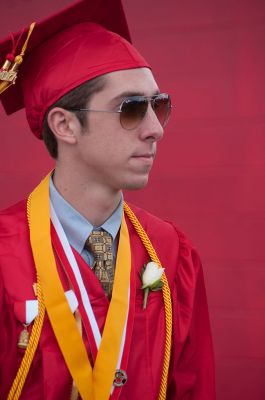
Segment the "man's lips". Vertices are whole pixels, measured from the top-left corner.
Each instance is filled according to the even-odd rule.
[[[153,163],[154,157],[154,153],[138,153],[140,154],[135,154],[130,158],[133,160],[139,165],[145,166],[146,167],[151,168],[151,167]]]
[[[154,153],[141,153],[139,154],[135,154],[131,156],[134,158],[140,158],[153,159],[154,157]]]

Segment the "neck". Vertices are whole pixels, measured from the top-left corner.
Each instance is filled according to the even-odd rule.
[[[95,227],[102,225],[111,215],[117,207],[121,198],[121,190],[114,190],[111,188],[96,182],[84,178],[79,175],[72,172],[65,174],[58,168],[56,168],[53,177],[53,181],[56,188],[63,197],[68,202]]]

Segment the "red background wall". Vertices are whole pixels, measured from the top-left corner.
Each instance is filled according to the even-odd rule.
[[[141,192],[127,194],[130,199],[164,218],[174,220],[192,239],[199,249],[203,260],[215,346],[217,370],[217,388],[218,400],[259,400],[265,398],[265,253],[265,191],[264,187],[265,169],[265,76],[265,0],[182,0],[125,0],[124,4],[135,45],[139,48],[154,67],[154,72],[162,90],[172,93],[174,106],[173,115],[166,131],[148,187]],[[7,119],[1,108],[0,185],[1,189],[0,204],[2,208],[26,195],[52,165],[42,145],[29,132],[23,111]],[[0,37],[5,37],[9,30],[16,30],[36,19],[46,16],[72,1],[1,0]]]

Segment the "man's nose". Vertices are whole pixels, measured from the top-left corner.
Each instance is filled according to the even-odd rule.
[[[149,139],[153,141],[158,141],[162,139],[164,132],[164,130],[155,113],[153,109],[149,103],[148,108],[146,114],[142,122],[141,127],[141,136],[144,140]]]

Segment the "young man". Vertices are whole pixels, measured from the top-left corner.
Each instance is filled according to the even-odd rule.
[[[122,189],[138,189],[145,186],[156,153],[157,143],[163,136],[163,128],[170,114],[170,96],[160,91],[147,62],[132,46],[119,0],[104,1],[104,10],[97,2],[81,1],[61,13],[13,38],[16,49],[9,55],[10,38],[0,45],[1,54],[7,58],[0,73],[1,100],[8,114],[25,107],[30,128],[37,137],[43,138],[50,153],[56,160],[55,170],[31,193],[28,199],[2,212],[0,218],[0,399],[66,399],[103,400],[107,399],[136,400],[141,399],[214,400],[214,378],[212,346],[206,298],[200,261],[195,250],[184,236],[174,226],[123,202]]]

